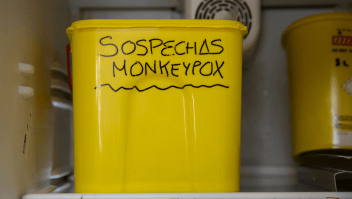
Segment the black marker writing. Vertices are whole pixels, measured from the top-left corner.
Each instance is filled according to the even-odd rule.
[[[130,71],[131,76],[138,76],[142,74],[143,72],[143,68],[142,64],[138,61],[136,62],[131,66]],[[141,69],[141,72],[135,75],[132,73],[133,69],[133,67],[137,65],[138,63]]]
[[[139,92],[143,92],[148,90],[152,88],[155,88],[159,90],[167,90],[172,88],[179,89],[184,89],[185,87],[202,88],[202,87],[206,88],[221,87],[225,88],[229,88],[229,86],[227,86],[220,84],[215,84],[210,86],[204,85],[196,86],[191,84],[187,84],[181,87],[175,86],[173,85],[165,88],[161,88],[155,85],[148,87],[144,89],[140,89],[136,86],[134,86],[131,88],[119,87],[118,89],[114,89],[110,84],[102,84],[100,85],[95,87],[94,89],[96,89],[107,86],[110,87],[111,90],[115,92],[117,92],[121,89],[127,90],[131,90],[135,89]]]
[[[185,80],[190,76],[198,76],[204,78],[211,76],[215,76],[214,81],[215,79],[222,80],[226,74],[226,68],[225,61],[218,59],[225,58],[231,55],[219,56],[213,56],[224,52],[224,48],[221,39],[211,39],[197,38],[197,41],[191,41],[163,40],[158,38],[134,40],[120,41],[115,45],[112,41],[112,36],[105,36],[98,40],[101,46],[102,52],[110,52],[107,54],[97,54],[101,57],[112,57],[117,56],[113,60],[104,58],[98,58],[112,61],[112,74],[117,83],[121,83],[120,77],[129,76],[133,77],[153,75],[161,75],[165,77],[170,77],[175,78],[189,76]],[[230,87],[220,84],[216,84],[209,86],[204,85],[196,86],[189,84],[179,87],[173,85],[166,88],[160,88],[156,85],[144,89],[140,89],[135,86],[126,88],[121,85],[116,91],[109,83],[98,85],[95,89],[105,86],[109,86],[112,90],[116,92],[121,89],[128,90],[135,89],[140,92],[153,88],[161,90],[166,90],[172,88],[182,89],[188,86],[195,88],[205,87],[210,88],[217,86],[228,88]],[[336,66],[342,66],[349,67],[349,63],[344,60],[336,59]],[[195,60],[194,55],[209,55],[207,56],[202,56],[203,61]],[[136,59],[139,56],[149,56],[151,57],[144,57],[143,61]],[[183,55],[177,59],[172,59],[173,57]],[[165,60],[166,56],[170,56],[169,60]],[[111,71],[110,64],[108,71]],[[118,55],[120,49],[122,52]],[[105,69],[100,71],[106,71]]]
[[[174,68],[174,66],[176,66],[181,65],[179,63],[177,64],[172,64],[171,73],[172,75],[178,77],[178,75],[175,75],[173,71],[176,70],[180,70],[178,68]]]
[[[169,41],[168,41],[164,43],[164,47],[165,46],[161,51],[161,54],[164,56],[170,56],[170,54],[165,54],[163,53],[164,51],[165,50],[169,48],[170,48],[174,47],[166,44],[171,43],[175,41],[173,40]]]
[[[224,51],[224,47],[221,44],[221,39],[217,39],[210,41],[205,39],[201,42],[196,42],[192,41],[188,42],[182,41],[170,40],[165,42],[161,39],[155,38],[148,40],[150,45],[147,45],[147,40],[143,39],[135,41],[130,40],[121,42],[117,46],[116,44],[107,42],[107,40],[112,40],[112,36],[106,36],[99,40],[100,45],[107,47],[107,50],[114,53],[110,55],[102,54],[98,54],[99,56],[106,57],[112,57],[118,54],[119,47],[124,55],[131,55],[146,56],[150,52],[151,55],[155,54],[154,49],[161,46],[160,55],[165,56],[192,54],[190,51],[193,49],[194,51],[194,55],[213,55],[220,54]],[[197,49],[197,45],[201,45],[199,49]],[[112,52],[111,48],[114,48]]]
[[[214,44],[216,41],[220,41],[221,43],[221,39],[216,39],[218,40],[214,40],[210,43],[214,46],[218,46],[217,47],[221,48],[221,51],[214,53],[209,53],[212,54],[221,54],[224,50],[225,49],[221,46],[222,45]]]
[[[147,75],[147,65],[149,69],[155,74],[156,74],[156,62],[154,59],[154,71],[149,65],[147,61],[145,64],[145,75]]]
[[[126,55],[128,55],[132,53],[136,50],[136,44],[130,41],[126,41],[126,42],[122,44],[121,48],[122,52]],[[124,50],[124,46],[129,43],[130,43],[134,45],[132,46],[134,46],[132,51],[128,53],[125,53]]]
[[[201,65],[201,62],[199,61],[195,61],[193,65],[192,72],[193,75],[195,75],[194,71],[195,69],[195,67],[197,67]]]
[[[187,72],[191,63],[189,63],[186,67],[185,62],[183,62],[183,65],[186,69],[185,74],[187,77]]]
[[[190,75],[200,75],[205,77],[211,75],[215,76],[217,73],[221,78],[225,78],[223,76],[222,70],[225,64],[223,60],[220,64],[220,62],[216,60],[212,62],[211,61],[203,62],[199,61],[189,62],[182,62],[183,67],[179,67],[182,63],[173,63],[169,61],[163,63],[161,60],[153,60],[154,63],[148,62],[143,62],[138,61],[130,63],[128,60],[124,60],[120,67],[114,60],[113,65],[113,77],[116,77],[117,72],[116,69],[122,72],[123,70],[125,76],[131,75],[132,76],[138,76],[142,75],[142,74],[146,76],[152,74],[158,74],[162,75],[165,74],[168,78],[170,72],[172,76],[178,77],[181,75],[188,76],[189,74],[188,72],[191,67],[192,71]],[[157,61],[159,61],[159,66],[157,70]],[[184,72],[179,73],[180,70],[184,70]],[[349,64],[346,63],[345,66]]]
[[[103,42],[101,41],[108,38],[111,39],[113,38],[111,36],[107,36],[102,38],[101,37],[100,41],[99,41],[102,46],[114,46],[116,48],[116,52],[114,54],[110,55],[106,55],[98,54],[99,56],[106,57],[112,57],[116,55],[117,55],[118,51],[118,47],[114,44],[110,43],[106,44],[101,43]]]
[[[113,77],[115,77],[115,68],[120,71],[124,70],[126,76],[127,76],[126,67],[125,68],[126,60],[124,60],[124,64],[122,68],[120,70],[115,64],[115,60],[113,63]]]
[[[179,53],[178,53],[177,49],[176,49],[178,45],[183,44],[181,43],[185,43],[185,41],[180,41],[182,42],[177,43],[174,48],[175,53],[178,55],[183,55],[187,52]]]
[[[145,53],[143,54],[136,54],[140,56],[145,56],[148,52],[148,48],[145,46],[141,44],[138,44],[143,41],[146,42],[146,40],[144,39],[142,40],[138,40],[136,43],[137,45],[142,47],[145,48]]]
[[[166,66],[168,65],[170,61],[169,61],[164,65],[161,64],[161,61],[159,61],[159,65],[161,73],[162,74],[163,74],[163,70],[161,69],[165,68],[165,70],[168,78],[168,71]]]
[[[223,61],[221,65],[220,66],[219,68],[218,63],[216,60],[216,65],[217,69],[214,73],[213,75],[214,77],[217,72],[218,72],[222,79],[223,77],[220,71],[221,67],[223,66],[225,62]]]
[[[195,54],[196,55],[197,55],[196,44],[196,42],[194,42],[194,47],[192,47],[189,46],[189,42],[187,42],[186,51],[187,55],[188,53],[188,49],[193,49],[194,48]]]
[[[203,43],[200,49],[199,55],[205,55],[209,54],[209,47],[208,47],[206,39],[203,41]],[[202,50],[205,45],[207,52],[206,53],[202,53]]]
[[[200,69],[200,74],[204,76],[210,76],[213,72],[213,63],[209,62],[207,62],[204,64],[203,65]],[[208,64],[209,64],[211,69],[210,72],[211,73],[205,74],[201,71],[203,71],[203,68]]]
[[[163,43],[164,42],[160,39],[151,39],[149,40],[150,44],[150,50],[152,55],[153,53],[153,48],[155,48],[161,46]],[[160,43],[158,45],[154,46],[153,45],[153,41],[160,41]]]

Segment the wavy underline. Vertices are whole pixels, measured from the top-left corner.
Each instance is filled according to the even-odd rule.
[[[222,84],[217,84],[209,86],[205,85],[195,86],[191,84],[187,84],[181,87],[174,86],[174,85],[164,88],[160,88],[155,85],[149,87],[144,89],[140,89],[136,86],[129,88],[121,87],[117,89],[115,89],[109,84],[103,84],[98,86],[97,86],[93,89],[96,89],[105,86],[109,86],[111,90],[113,90],[115,92],[119,91],[121,89],[127,90],[131,90],[135,88],[137,91],[141,92],[145,91],[154,87],[155,88],[161,90],[166,90],[171,88],[182,89],[183,89],[188,86],[195,88],[199,88],[203,87],[210,88],[217,86],[223,87],[225,88],[229,88],[229,86],[221,85]]]

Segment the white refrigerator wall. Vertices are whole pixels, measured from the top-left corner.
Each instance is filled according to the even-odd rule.
[[[250,62],[246,64],[243,73],[242,108],[242,165],[258,165],[291,166],[295,165],[292,158],[291,149],[290,110],[289,104],[288,81],[286,55],[285,51],[281,44],[281,38],[282,34],[289,25],[295,21],[304,17],[320,13],[330,12],[334,9],[325,8],[327,9],[320,8],[310,9],[263,9],[262,16],[262,29],[258,40],[258,44]]]
[[[50,95],[50,68],[55,61],[65,66],[66,61],[65,47],[69,42],[65,34],[65,30],[70,24],[69,11],[67,2],[63,0],[59,1],[37,0],[13,0],[1,2],[0,11],[1,15],[0,20],[1,27],[0,34],[0,57],[2,68],[0,75],[1,89],[0,108],[1,112],[0,117],[0,199],[19,198],[26,193],[33,192],[43,188],[48,188],[52,164],[53,116],[53,108]],[[19,67],[19,63],[25,63],[21,69]]]
[[[308,188],[298,183],[298,165],[293,161],[292,156],[289,98],[286,53],[281,44],[281,36],[285,29],[292,23],[297,20],[310,15],[326,12],[331,12],[334,8],[306,8],[284,9],[268,8],[262,10],[261,29],[255,51],[250,61],[244,65],[242,84],[242,121],[241,144],[241,191],[323,191],[318,189]]]

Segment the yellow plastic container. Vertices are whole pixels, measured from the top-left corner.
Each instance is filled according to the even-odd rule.
[[[352,43],[352,14],[346,13],[327,13],[310,16],[302,19],[295,22],[287,28],[282,37],[282,43],[287,52],[291,111],[291,117],[293,148],[293,155],[297,161],[306,152],[328,152],[325,150],[345,150],[352,149]]]
[[[247,32],[246,27],[239,22],[222,20],[86,20],[73,23],[66,31],[71,41],[71,49],[73,60],[73,84],[75,181],[76,193],[124,193],[153,192],[239,192],[241,91],[242,47],[242,38]]]

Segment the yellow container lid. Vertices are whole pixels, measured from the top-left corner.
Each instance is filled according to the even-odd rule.
[[[309,16],[296,21],[289,26],[284,32],[282,36],[281,41],[282,45],[285,46],[285,45],[287,34],[293,30],[302,26],[317,22],[321,21],[338,20],[348,20],[348,21],[352,20],[352,13],[334,12],[330,12],[332,13],[323,13]]]
[[[174,19],[157,19],[153,20],[141,19],[136,20],[132,19],[92,19],[88,20],[83,20],[74,22],[66,31],[70,41],[74,30],[89,28],[230,28],[239,30],[244,37],[248,32],[247,27],[240,22],[231,20],[213,20],[181,19],[180,20]]]

